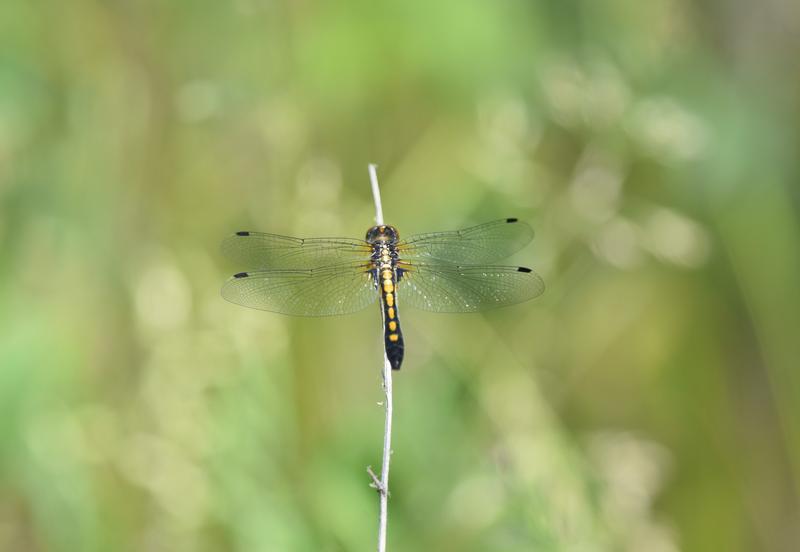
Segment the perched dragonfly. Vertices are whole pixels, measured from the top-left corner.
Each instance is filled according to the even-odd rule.
[[[542,279],[529,268],[517,266],[497,266],[493,264],[519,250],[533,238],[533,231],[528,225],[515,218],[507,218],[461,230],[413,235],[401,241],[396,227],[385,225],[370,227],[364,240],[344,238],[314,238],[304,239],[257,232],[241,231],[225,239],[222,245],[224,254],[250,270],[237,273],[223,285],[222,296],[230,302],[252,308],[297,316],[322,316],[347,314],[362,310],[380,298],[384,324],[385,351],[393,369],[399,369],[403,359],[404,345],[397,308],[400,303],[433,312],[473,312],[519,303],[541,295],[545,289]]]

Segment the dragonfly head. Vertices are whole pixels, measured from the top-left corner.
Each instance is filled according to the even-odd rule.
[[[393,244],[397,242],[399,238],[399,232],[392,226],[383,225],[379,226],[374,226],[367,231],[366,237],[366,241],[372,244],[385,242]]]

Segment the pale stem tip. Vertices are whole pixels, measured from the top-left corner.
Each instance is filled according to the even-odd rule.
[[[380,226],[384,224],[381,200],[377,172],[377,164],[369,164],[368,167],[376,213],[375,218],[376,224]]]

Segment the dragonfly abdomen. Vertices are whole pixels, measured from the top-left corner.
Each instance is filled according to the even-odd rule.
[[[393,258],[387,247],[381,253],[378,275],[378,279],[382,302],[384,326],[385,351],[392,368],[396,370],[400,369],[404,354],[404,342],[399,322],[397,307],[397,281]]]

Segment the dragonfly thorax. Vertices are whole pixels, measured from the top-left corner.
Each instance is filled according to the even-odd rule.
[[[368,230],[365,238],[368,243],[373,244],[385,243],[390,244],[396,244],[399,239],[399,233],[395,227],[386,225],[382,225],[380,226],[374,226]]]

